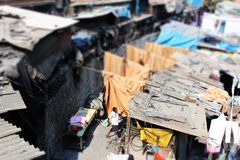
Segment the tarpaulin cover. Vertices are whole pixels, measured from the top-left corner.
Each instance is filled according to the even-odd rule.
[[[187,4],[192,7],[197,8],[201,7],[203,4],[203,0],[187,0]]]
[[[162,71],[171,67],[175,65],[176,63],[174,59],[168,58],[170,54],[168,53],[167,53],[165,58],[163,55],[154,54],[138,48],[128,45],[127,48],[127,59],[132,61],[137,62],[145,66],[151,70],[154,71]]]
[[[84,49],[84,48],[87,44],[91,44],[93,40],[93,36],[91,35],[86,32],[80,32],[76,34],[77,35],[72,36],[72,39],[75,43],[79,49]]]
[[[231,44],[231,43],[223,41],[220,42],[216,45],[219,46],[221,48],[231,52],[239,52],[240,50],[240,45]]]
[[[192,49],[196,48],[198,43],[201,39],[202,38],[196,38],[188,37],[179,32],[170,30],[164,28],[160,33],[159,37],[158,38],[155,42],[155,43],[160,44],[176,47],[181,48],[185,48]]]
[[[136,91],[140,91],[143,87],[146,81],[145,80],[149,79],[150,70],[147,68],[135,62],[129,61],[127,61],[123,58],[113,54],[106,52],[104,58],[104,72],[105,70],[104,78],[105,94],[106,108],[109,115],[113,107],[117,107],[120,113],[121,112],[123,111],[123,116],[126,116],[128,113],[128,104],[131,97]]]

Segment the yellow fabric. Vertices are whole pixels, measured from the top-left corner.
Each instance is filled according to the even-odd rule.
[[[176,63],[176,61],[172,59],[163,57],[158,55],[159,54],[153,54],[144,50],[138,48],[133,46],[128,45],[127,48],[127,59],[141,64],[147,67],[151,70],[156,71],[162,71],[171,67],[175,65]]]
[[[179,52],[183,54],[188,54],[189,52],[189,50],[187,49],[173,47],[164,45],[159,45],[154,43],[150,43],[148,41],[145,45],[145,50],[150,53],[155,54],[162,57],[167,58],[172,58],[172,56],[175,52]]]
[[[140,130],[140,140],[145,141],[149,143],[156,144],[154,145],[159,145],[161,147],[167,147],[172,137],[173,133],[172,131],[164,129],[152,128],[144,128]]]
[[[145,85],[145,81],[136,81],[136,79],[128,78],[117,75],[113,75],[105,74],[104,77],[105,94],[106,108],[109,115],[113,107],[117,107],[119,112],[122,112],[123,110],[123,116],[126,116],[128,113],[128,109],[129,101],[134,93],[138,91],[141,91],[144,85]]]

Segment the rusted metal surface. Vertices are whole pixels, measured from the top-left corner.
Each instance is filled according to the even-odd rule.
[[[14,6],[27,7],[38,6],[40,5],[53,4],[55,3],[55,0],[1,0],[0,3],[0,5],[9,5]]]

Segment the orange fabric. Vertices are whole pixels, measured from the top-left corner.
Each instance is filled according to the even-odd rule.
[[[173,47],[164,45],[159,45],[154,43],[150,43],[148,42],[146,43],[145,44],[145,50],[148,52],[154,54],[158,54],[156,55],[161,56],[165,58],[172,58],[172,56],[175,52],[179,52],[184,54],[188,54],[189,52],[189,50],[187,49]]]
[[[176,63],[176,61],[172,59],[163,57],[156,54],[148,53],[147,51],[137,48],[133,46],[128,45],[127,48],[127,59],[132,61],[140,63],[140,62],[144,64],[141,64],[147,67],[151,70],[156,71],[162,71],[171,67],[175,65]]]
[[[148,80],[150,75],[150,70],[148,68],[141,65],[135,62],[129,61],[128,60],[125,66],[125,76],[129,78],[132,78],[136,80]]]
[[[116,55],[109,52],[105,52],[104,59],[104,71],[109,72],[123,76],[125,75],[124,71],[125,69],[124,64],[125,66],[124,59],[125,58]]]
[[[118,108],[118,112],[122,112],[123,110],[123,116],[125,116],[128,114],[128,110],[129,102],[133,94],[138,91],[141,91],[144,85],[145,85],[145,81],[140,81],[136,82],[136,80],[131,78],[121,77],[123,76],[105,74],[104,77],[105,95],[105,99],[107,108],[108,115],[111,112],[113,107],[117,107]]]
[[[147,51],[138,48],[130,45],[127,45],[127,59],[143,65],[146,64],[148,57]]]
[[[147,80],[149,77],[150,70],[148,68],[141,65],[135,62],[131,61],[125,61],[123,57],[118,56],[109,52],[106,52],[104,56],[104,71],[113,73],[121,76],[132,77],[136,79],[137,80]]]
[[[110,53],[106,51],[104,58],[104,71],[109,73],[104,75],[105,96],[106,108],[109,115],[113,107],[117,107],[119,111],[120,112],[124,111],[123,114],[125,117],[128,113],[128,103],[131,97],[136,91],[140,91],[143,87],[145,83],[146,82],[144,81],[149,79],[150,71],[148,68],[141,65],[135,62],[129,61],[125,61],[124,58],[118,56]]]

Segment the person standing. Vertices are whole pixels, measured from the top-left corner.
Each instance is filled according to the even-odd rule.
[[[111,128],[107,134],[106,137],[109,137],[110,133],[113,132],[117,132],[119,129],[119,118],[121,114],[118,113],[118,111],[117,107],[113,107],[112,111],[108,117],[108,124],[110,121],[111,125]]]

